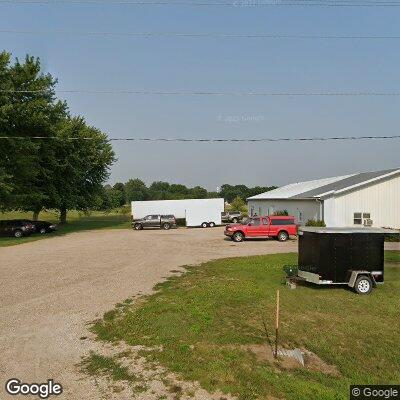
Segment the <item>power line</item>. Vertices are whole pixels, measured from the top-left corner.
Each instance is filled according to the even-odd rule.
[[[245,138],[241,139],[233,138],[140,138],[130,137],[108,138],[109,141],[125,141],[148,142],[296,142],[331,141],[379,140],[400,139],[400,135],[388,135],[386,136],[349,136],[327,137],[313,137],[291,138]],[[15,136],[11,137],[7,136],[0,136],[0,139],[23,140],[49,140],[66,141],[85,140],[89,141],[93,140],[97,140],[97,138],[89,137],[72,137],[66,138],[38,136]]]
[[[371,39],[375,40],[390,39],[400,39],[400,35],[318,35],[296,34],[246,34],[212,33],[196,33],[174,32],[121,32],[99,31],[76,31],[58,30],[52,31],[30,30],[0,30],[0,33],[13,34],[26,34],[49,35],[72,35],[95,36],[116,36],[139,37],[149,38],[154,37],[167,37],[200,38],[234,38],[267,39]]]
[[[231,2],[192,2],[183,0],[181,1],[139,1],[131,0],[106,2],[99,0],[59,0],[55,1],[49,0],[0,0],[0,4],[17,4],[25,5],[29,4],[56,5],[92,5],[96,4],[107,5],[123,5],[146,6],[195,6],[200,7],[207,6],[228,6],[240,8],[279,6],[292,6],[301,7],[306,6],[329,7],[399,7],[400,3],[396,1],[367,1],[363,0],[359,1],[356,0],[351,2],[339,0],[330,0],[326,1],[318,0],[273,0],[269,1],[247,0],[239,0]]]
[[[105,90],[75,89],[73,90],[55,89],[54,92],[63,94],[99,94],[122,95],[149,95],[172,96],[234,96],[285,97],[302,97],[309,96],[320,97],[318,96],[327,97],[333,96],[338,97],[350,97],[354,96],[361,97],[368,97],[372,96],[383,97],[395,97],[400,96],[400,91],[381,92],[379,91],[348,91],[330,92],[326,91],[310,92],[263,92],[241,91],[229,91],[225,92],[219,91],[181,91],[177,90],[169,91],[157,90],[153,91],[149,90],[119,90],[115,89],[111,90]],[[9,90],[1,89],[0,93],[11,94],[48,94],[53,92],[52,90]]]

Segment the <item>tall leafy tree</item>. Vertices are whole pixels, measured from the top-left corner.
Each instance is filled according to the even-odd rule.
[[[133,179],[127,180],[129,181],[125,183],[125,196],[126,202],[148,200],[149,196],[148,189],[145,183],[141,180],[136,178],[137,179]]]
[[[109,175],[109,168],[115,160],[115,155],[106,135],[96,128],[88,126],[82,117],[66,118],[57,134],[58,139],[53,144],[54,154],[52,167],[51,182],[48,188],[48,199],[45,204],[47,208],[55,208],[60,211],[60,223],[65,223],[67,218],[67,211],[72,209],[79,210],[87,210],[97,205],[98,199],[103,189],[102,185]]]
[[[0,87],[3,91],[0,95],[0,134],[10,139],[2,139],[0,149],[0,198],[2,208],[9,209],[18,209],[35,212],[36,216],[47,199],[46,188],[51,171],[49,161],[53,153],[53,140],[29,140],[33,136],[51,137],[56,136],[57,129],[66,116],[67,108],[65,102],[57,101],[54,95],[54,87],[57,81],[49,74],[42,73],[39,59],[27,56],[22,63],[17,59],[12,65],[10,53],[2,52],[0,56]],[[20,92],[22,91],[33,91],[32,93]],[[18,138],[23,137],[27,139]]]

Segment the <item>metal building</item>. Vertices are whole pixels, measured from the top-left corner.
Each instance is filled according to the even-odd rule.
[[[347,227],[368,226],[400,229],[400,168],[395,169],[361,173],[290,184],[280,188],[251,197],[247,199],[250,215],[271,215],[277,212],[286,210],[290,215],[294,215],[298,223],[302,225],[311,219],[313,220],[322,219],[328,227]]]

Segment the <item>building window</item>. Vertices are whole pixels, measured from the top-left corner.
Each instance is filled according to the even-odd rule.
[[[362,213],[354,213],[354,225],[362,225]]]
[[[354,216],[353,221],[354,225],[361,225],[366,224],[366,221],[371,219],[371,214],[369,213],[363,213],[357,212],[359,213],[354,213]]]

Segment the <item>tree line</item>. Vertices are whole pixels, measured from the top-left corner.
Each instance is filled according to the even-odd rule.
[[[35,219],[42,209],[58,209],[60,214],[60,222],[66,222],[67,209],[86,210],[94,206],[103,192],[103,184],[109,176],[109,168],[116,159],[111,145],[108,140],[107,135],[96,128],[88,125],[82,116],[72,116],[65,101],[58,100],[55,95],[57,80],[50,75],[42,73],[40,59],[28,56],[22,62],[17,59],[12,63],[10,53],[0,52],[0,136],[5,138],[0,139],[0,210],[13,210],[32,211]],[[48,139],[32,140],[33,136],[40,136]]]
[[[131,179],[124,183],[119,182],[113,185],[105,185],[101,196],[99,199],[98,209],[104,210],[116,208],[128,204],[132,201],[157,200],[169,200],[199,198],[214,198],[221,197],[230,203],[240,200],[241,204],[246,201],[247,198],[276,188],[276,186],[263,187],[259,186],[250,188],[245,185],[235,185],[223,184],[218,192],[214,191],[209,191],[201,186],[189,187],[182,184],[177,184],[160,181],[156,181],[147,186],[143,180],[137,179]]]

